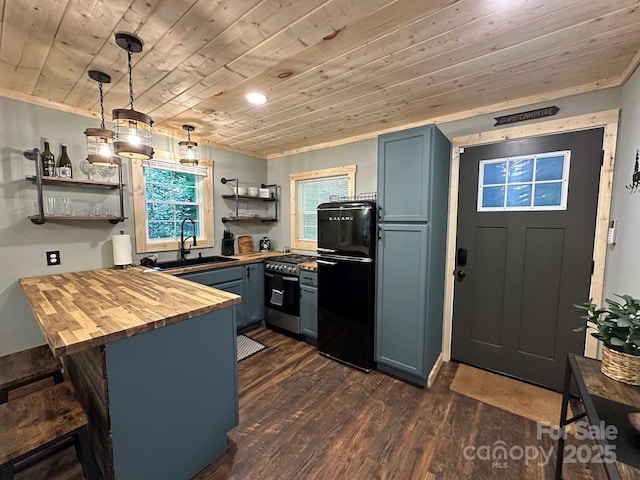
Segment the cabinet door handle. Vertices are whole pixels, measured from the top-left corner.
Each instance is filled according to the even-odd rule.
[[[247,278],[250,278],[250,274],[251,268],[249,267],[247,267]]]
[[[383,213],[383,209],[382,205],[379,204],[378,207],[378,220],[382,220]]]

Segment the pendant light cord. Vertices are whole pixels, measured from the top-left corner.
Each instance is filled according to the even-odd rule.
[[[132,67],[132,53],[130,48],[131,47],[127,48],[128,60],[129,85],[129,89],[130,109],[134,111],[133,100],[133,90]]]
[[[101,129],[104,130],[105,128],[104,108],[103,103],[103,85],[102,81],[98,81],[99,89],[100,102],[101,114]]]

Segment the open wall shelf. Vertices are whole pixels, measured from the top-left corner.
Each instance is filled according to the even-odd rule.
[[[258,222],[265,223],[278,221],[278,185],[274,184],[261,184],[260,188],[269,190],[269,196],[261,197],[262,196],[241,195],[232,193],[220,195],[223,199],[234,200],[234,211],[221,219],[223,223],[250,222]],[[260,215],[252,215],[245,212],[243,214],[240,208],[240,202],[270,202],[274,204],[267,209]],[[223,184],[230,184],[235,185],[234,191],[238,191],[239,180],[237,178],[231,179],[221,178]],[[243,203],[243,208],[247,204]]]

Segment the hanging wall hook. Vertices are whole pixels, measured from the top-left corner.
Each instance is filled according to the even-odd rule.
[[[635,160],[634,170],[632,178],[632,183],[626,186],[627,189],[635,191],[640,187],[640,178],[639,157],[639,153],[637,149]]]

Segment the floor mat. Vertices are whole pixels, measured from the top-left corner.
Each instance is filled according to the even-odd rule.
[[[237,335],[237,360],[238,362],[255,354],[266,348],[265,345],[248,337],[244,335]]]
[[[506,377],[462,364],[459,364],[451,385],[450,390],[517,415],[539,422],[547,422],[551,425],[558,425],[561,411],[562,398],[561,394]]]

